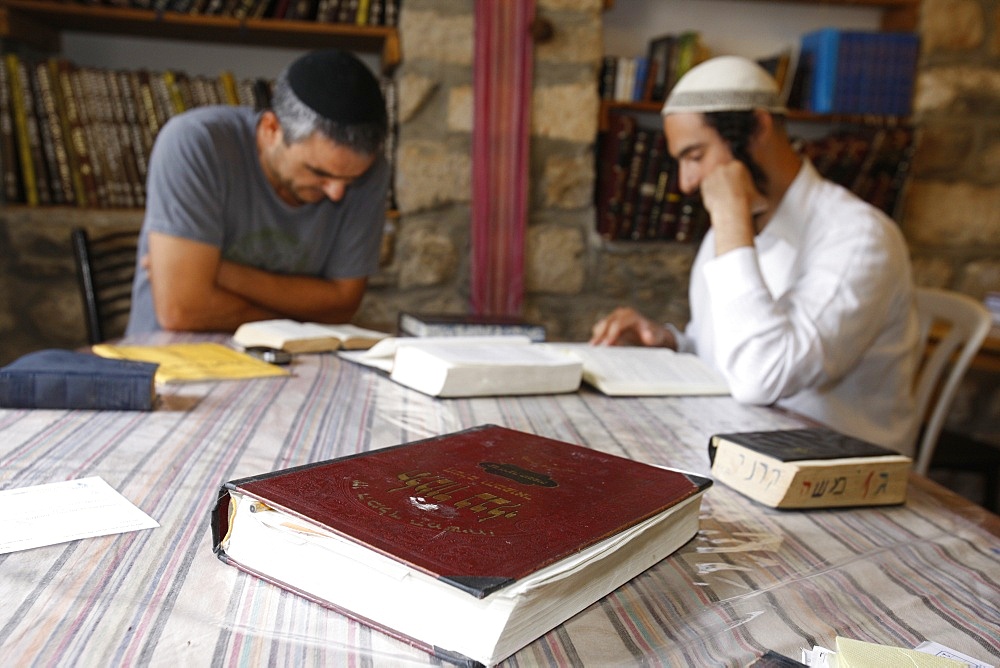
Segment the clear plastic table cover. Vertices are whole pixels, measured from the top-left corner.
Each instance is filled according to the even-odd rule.
[[[0,657],[16,658],[21,665],[420,665],[441,663],[429,654],[222,563],[213,553],[208,515],[223,481],[392,445],[490,422],[648,462],[708,475],[707,442],[711,433],[802,426],[795,417],[769,408],[740,405],[727,397],[609,398],[587,389],[572,394],[439,400],[399,386],[380,373],[326,354],[297,356],[289,378],[164,386],[160,406],[152,413],[0,410],[0,490],[98,475],[159,522],[160,528],[73,542],[0,556]],[[716,483],[704,498],[697,537],[671,556],[508,658],[506,665],[584,665],[745,666],[769,649],[794,658],[813,644],[832,646],[837,635],[907,648],[929,639],[991,663],[1000,663],[1000,519],[915,475],[906,505],[890,508],[792,512],[765,508]]]

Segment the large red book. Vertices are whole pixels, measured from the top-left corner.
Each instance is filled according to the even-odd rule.
[[[493,665],[677,550],[697,533],[701,495],[712,484],[708,478],[650,465],[556,440],[493,425],[486,425],[410,443],[224,483],[212,515],[213,547],[221,560],[454,662]]]

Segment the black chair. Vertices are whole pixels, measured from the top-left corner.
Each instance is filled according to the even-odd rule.
[[[74,254],[86,321],[88,342],[92,345],[123,335],[131,306],[131,291],[135,268],[138,239],[138,230],[114,231],[91,236],[84,228],[72,228],[71,234]]]

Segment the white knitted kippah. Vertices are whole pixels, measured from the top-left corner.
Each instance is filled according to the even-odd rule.
[[[681,112],[693,112],[697,113],[762,109],[775,113],[785,113],[786,109],[782,101],[777,83],[771,75],[755,62],[746,58],[734,56],[720,56],[708,60],[694,67],[681,77],[668,96],[661,113],[665,115]]]

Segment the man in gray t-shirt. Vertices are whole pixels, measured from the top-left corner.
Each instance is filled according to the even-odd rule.
[[[259,113],[244,107],[202,107],[172,118],[159,133],[150,159],[145,218],[141,232],[128,335],[162,330],[231,331],[244,322],[272,318],[334,323],[350,320],[360,304],[369,275],[376,272],[390,171],[381,151],[387,128],[385,104],[378,83],[366,66],[350,54],[332,50],[310,53],[292,63],[276,80],[271,109]]]

